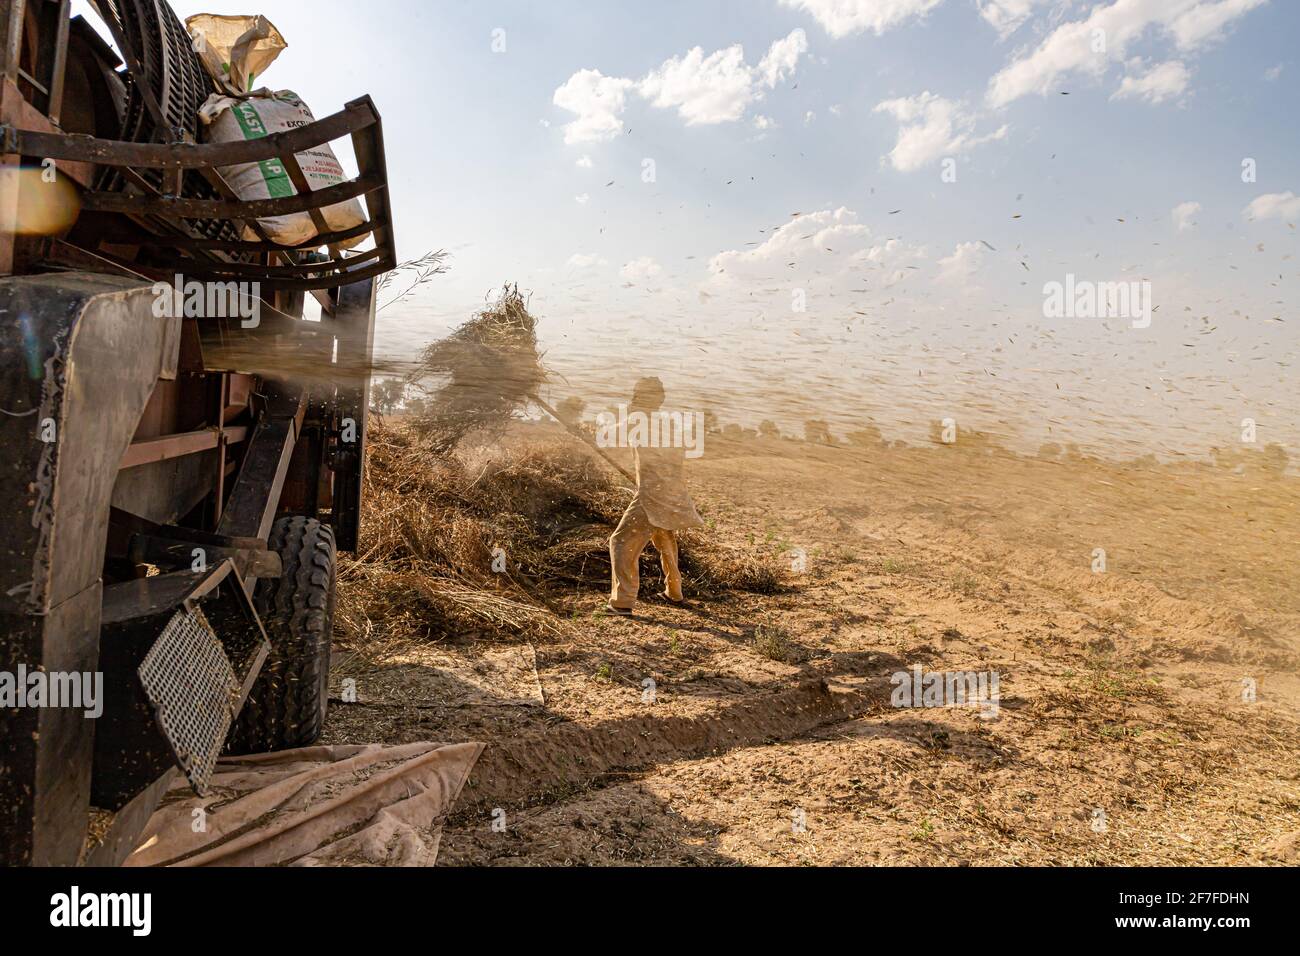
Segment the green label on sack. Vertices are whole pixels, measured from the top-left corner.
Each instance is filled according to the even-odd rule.
[[[281,161],[277,158],[261,161],[258,165],[263,177],[269,198],[283,198],[295,195],[295,190]],[[235,105],[232,110],[246,141],[267,136],[266,126],[252,103],[245,101]]]

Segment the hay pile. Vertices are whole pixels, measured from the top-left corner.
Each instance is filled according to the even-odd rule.
[[[544,446],[497,442],[547,377],[537,346],[536,323],[517,287],[506,286],[495,301],[446,338],[427,346],[410,381],[425,396],[399,424],[372,423],[364,488],[364,511],[357,559],[342,561],[336,621],[343,641],[355,644],[450,637],[466,633],[559,632],[570,613],[602,604],[609,585],[608,538],[630,499],[630,492],[605,464],[572,438],[557,438]],[[728,590],[776,591],[782,578],[775,556],[725,549],[710,535],[689,533],[682,538],[681,564],[690,593],[702,597]],[[649,551],[642,564],[643,590],[648,594],[663,588],[657,558]],[[494,446],[486,459],[471,461],[456,451],[471,433],[483,447]]]
[[[433,451],[446,455],[467,435],[480,430],[489,436],[497,436],[518,410],[522,409],[545,380],[546,372],[538,351],[535,320],[517,286],[505,286],[494,303],[458,328],[453,334],[426,347],[410,380],[414,389],[425,396],[419,413],[410,417],[413,428]]]
[[[608,539],[630,497],[604,464],[567,439],[497,451],[490,460],[473,463],[437,452],[416,427],[376,424],[370,432],[362,530],[357,559],[342,559],[336,624],[341,641],[353,644],[402,638],[442,639],[477,631],[489,634],[561,632],[568,616],[600,606],[609,587]],[[689,597],[715,597],[730,589],[768,593],[780,590],[782,574],[774,555],[726,549],[705,533],[683,536],[681,560]],[[663,589],[656,555],[649,549],[642,563],[642,588],[647,595]]]

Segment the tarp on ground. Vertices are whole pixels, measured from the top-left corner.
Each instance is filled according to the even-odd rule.
[[[223,758],[218,764],[207,796],[197,798],[183,782],[172,790],[147,824],[138,849],[124,862],[128,866],[192,866],[349,865],[430,866],[435,862],[443,824],[484,747],[482,743],[450,744],[421,742],[398,745],[371,744],[315,746],[266,754]]]

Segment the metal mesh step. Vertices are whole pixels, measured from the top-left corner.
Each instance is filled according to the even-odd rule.
[[[138,672],[144,691],[155,712],[159,727],[196,794],[204,794],[232,723],[241,692],[240,683],[221,643],[199,606],[195,605],[188,609],[181,609],[172,617],[140,665]]]

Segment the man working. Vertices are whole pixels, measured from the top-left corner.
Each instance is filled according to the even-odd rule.
[[[637,491],[610,539],[612,586],[608,607],[612,612],[629,616],[637,599],[639,587],[639,557],[651,540],[659,553],[666,583],[664,597],[675,602],[683,601],[676,531],[704,525],[684,484],[685,448],[677,444],[630,439],[634,457]],[[648,418],[657,414],[664,401],[664,386],[656,376],[637,381],[628,411],[629,417],[639,414]]]

